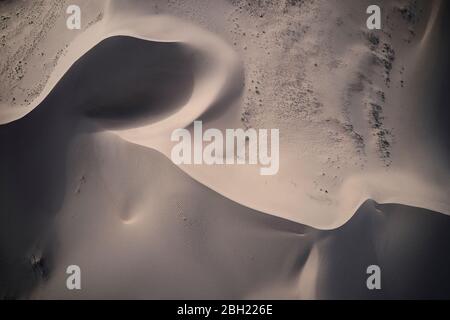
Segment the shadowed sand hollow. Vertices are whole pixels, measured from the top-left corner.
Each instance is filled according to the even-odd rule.
[[[145,123],[155,122],[175,112],[187,102],[191,95],[193,89],[195,68],[193,51],[180,43],[160,42],[147,41],[135,38],[123,36],[115,36],[102,41],[84,55],[72,66],[64,80],[68,85],[56,90],[75,89],[69,95],[74,94],[73,106],[88,117],[96,120],[109,127],[130,127]]]
[[[212,45],[200,34],[188,31],[181,42],[177,37],[188,28],[174,27],[176,37],[169,33],[170,41],[118,35],[101,38],[93,37],[95,45],[86,45],[86,52],[72,60],[45,98],[23,117],[0,127],[0,298],[223,298],[273,297],[280,298],[449,298],[448,249],[450,224],[449,217],[428,210],[394,204],[378,204],[365,198],[375,196],[385,201],[395,201],[376,192],[354,194],[364,183],[354,183],[334,194],[337,200],[350,198],[359,210],[329,206],[325,195],[314,197],[304,192],[313,190],[309,186],[299,190],[295,181],[285,180],[269,189],[265,183],[237,173],[234,180],[230,172],[214,172],[201,178],[176,166],[146,139],[153,136],[153,128],[144,128],[143,138],[135,140],[134,129],[164,122],[167,130],[189,124],[201,114],[204,121],[220,119],[223,113],[230,113],[229,93],[221,89],[227,85],[232,87],[226,73],[231,67],[206,58],[193,44],[194,40],[213,57],[227,51],[216,42]],[[87,276],[78,296],[65,287],[65,266],[79,263]],[[379,264],[383,271],[383,292],[367,291],[365,268],[371,264]],[[392,172],[382,175],[372,174],[373,190],[383,192],[389,196],[411,188],[384,181]],[[170,31],[174,21],[161,18],[152,25],[150,20],[140,25],[133,16],[130,20],[131,30],[145,30]],[[280,206],[289,190],[293,190],[291,207]],[[297,166],[287,166],[289,178],[306,163]],[[216,67],[216,72],[205,81],[201,81],[204,74]],[[132,129],[124,139],[120,135],[122,129]],[[274,201],[273,210],[265,210],[272,197]],[[175,115],[182,121],[163,121]],[[257,195],[254,202],[245,202],[253,194]],[[305,211],[313,213],[309,220],[304,218]],[[332,175],[319,172],[321,179]],[[308,208],[308,203],[325,205]],[[319,230],[332,224],[333,230]],[[230,189],[218,187],[229,182]],[[365,170],[361,181],[370,175]],[[70,49],[76,51],[82,41]]]

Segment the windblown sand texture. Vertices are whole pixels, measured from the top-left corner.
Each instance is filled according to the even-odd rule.
[[[450,188],[448,109],[449,4],[444,1],[380,1],[384,25],[380,31],[367,31],[365,10],[371,1],[246,1],[242,0],[192,1],[51,1],[0,0],[0,297],[42,299],[155,298],[159,299],[272,298],[306,299],[349,298],[449,298]],[[172,131],[178,128],[192,129],[194,120],[201,120],[205,128],[280,129],[280,170],[276,176],[261,176],[255,166],[174,165],[170,159]],[[366,268],[375,263],[383,269],[383,291],[366,290]],[[66,290],[66,266],[75,264],[82,268],[83,290]],[[65,8],[72,3],[82,7],[82,30],[67,30]]]

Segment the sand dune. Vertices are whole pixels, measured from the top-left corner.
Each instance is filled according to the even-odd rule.
[[[322,229],[334,228],[344,224],[365,200],[373,199],[381,203],[400,203],[426,208],[448,214],[450,210],[448,199],[448,178],[438,181],[430,176],[449,176],[443,160],[435,167],[425,155],[439,153],[435,147],[424,143],[422,134],[417,135],[417,142],[424,151],[419,155],[421,164],[430,163],[419,170],[410,156],[418,147],[411,149],[407,139],[415,120],[392,122],[405,112],[399,107],[414,89],[414,71],[410,71],[412,87],[403,89],[401,96],[389,88],[381,89],[376,68],[372,61],[378,49],[369,52],[370,41],[364,49],[350,37],[336,45],[347,50],[349,57],[360,56],[361,64],[343,69],[335,76],[351,84],[343,90],[347,95],[341,111],[330,103],[313,117],[298,120],[304,127],[292,126],[289,121],[282,122],[261,118],[251,126],[256,128],[275,126],[281,130],[281,168],[279,174],[272,177],[258,176],[256,166],[180,166],[183,170],[200,182],[231,199],[254,209]],[[76,39],[54,72],[40,98],[67,72],[68,77],[81,77],[77,80],[66,80],[68,86],[82,86],[75,89],[62,89],[77,92],[77,98],[70,98],[68,103],[76,110],[85,109],[89,117],[99,119],[103,126],[128,141],[158,150],[169,157],[173,145],[168,138],[175,128],[191,127],[193,120],[204,120],[204,128],[243,128],[241,99],[236,99],[242,90],[241,68],[236,55],[230,47],[216,36],[172,17],[159,15],[147,17],[143,14],[114,13],[114,8],[103,19]],[[127,35],[156,42],[153,49],[134,48],[126,53],[114,46],[122,47],[112,40],[101,40],[115,35]],[[155,41],[172,42],[171,46],[179,47],[182,52],[178,58],[177,48],[171,54],[149,59],[146,53],[163,45]],[[402,47],[414,45],[405,41],[400,33],[396,45],[398,54],[404,51],[405,61],[415,64],[415,52]],[[376,118],[367,120],[358,108],[360,99],[369,107],[378,106]],[[97,77],[83,76],[82,63],[87,68],[96,64]],[[164,75],[158,73],[148,74],[145,68],[152,68],[152,63],[162,65]],[[169,82],[178,87],[177,94],[163,93]],[[428,32],[429,24],[421,24],[416,32]],[[337,93],[329,97],[340,101],[341,90],[331,90]],[[133,64],[140,65],[142,73],[129,72],[136,68]],[[356,84],[352,84],[354,75],[363,75]],[[385,104],[378,95],[380,91],[388,99]],[[372,80],[364,80],[370,72],[374,75]],[[266,118],[272,106],[268,102]],[[113,63],[115,59],[125,61],[119,64]],[[131,101],[131,107],[120,101]],[[403,82],[411,82],[405,74]],[[394,129],[388,128],[386,117]],[[113,76],[116,72],[121,75],[119,79]],[[416,103],[409,108],[417,110]],[[367,110],[372,117],[375,111]],[[99,56],[111,56],[106,60]],[[124,90],[112,90],[118,86]],[[153,105],[150,112],[149,99]]]
[[[1,180],[0,287],[1,297],[53,298],[449,298],[447,249],[450,211],[447,123],[443,120],[448,113],[448,94],[444,88],[449,42],[440,36],[448,26],[447,5],[440,2],[420,2],[417,21],[404,18],[405,7],[396,3],[384,4],[391,19],[384,34],[369,35],[352,13],[363,10],[365,4],[310,2],[300,5],[256,6],[257,13],[225,1],[218,5],[226,14],[206,22],[185,8],[159,3],[110,1],[101,19],[74,38],[52,71],[44,88],[29,105],[15,109],[3,106],[0,115]],[[274,176],[259,176],[257,166],[176,166],[170,161],[171,131],[182,127],[191,131],[194,120],[202,120],[205,128],[280,128],[280,172]],[[366,291],[364,266],[375,263],[383,267],[389,280],[382,294]],[[86,275],[83,292],[65,290],[65,265],[78,263]],[[222,23],[234,25],[233,30],[219,31]]]
[[[370,201],[362,206],[349,222],[336,230],[322,231],[249,209],[227,199],[196,182],[157,152],[127,143],[109,133],[95,134],[79,134],[67,151],[60,147],[57,154],[47,153],[49,158],[39,159],[44,149],[27,147],[27,158],[35,161],[2,161],[2,167],[8,166],[13,174],[23,170],[25,176],[13,176],[2,192],[9,189],[17,197],[1,199],[10,214],[2,217],[2,262],[2,297],[43,298],[137,298],[387,298],[448,297],[447,252],[449,220],[445,215],[402,206],[379,206]],[[367,291],[362,280],[365,266],[374,263],[383,267],[383,276],[394,281],[383,281],[384,290],[379,293]],[[76,262],[83,269],[83,290],[76,292],[65,289],[65,266]],[[50,137],[60,136],[53,132],[34,139],[34,145],[49,145],[49,150],[56,150],[57,144]],[[57,168],[50,158],[59,160],[66,168]],[[68,158],[61,158],[63,152]]]

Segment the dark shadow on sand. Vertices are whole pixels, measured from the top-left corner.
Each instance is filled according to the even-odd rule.
[[[113,37],[103,41],[76,62],[39,106],[23,118],[0,127],[0,298],[26,298],[35,286],[52,274],[52,256],[57,250],[58,239],[52,233],[52,225],[63,203],[67,181],[67,159],[71,143],[77,135],[113,127],[129,127],[158,120],[174,112],[186,102],[192,92],[194,71],[192,52],[179,44],[153,42],[126,37]],[[422,209],[398,205],[378,205],[368,200],[345,225],[335,230],[321,231],[245,208],[245,212],[236,223],[303,235],[304,239],[292,267],[292,275],[298,274],[307,262],[307,254],[313,244],[317,244],[320,256],[317,288],[318,298],[450,298],[450,217]],[[366,267],[377,263],[382,269],[382,291],[369,291],[366,287]]]
[[[103,40],[74,63],[41,104],[24,117],[0,127],[0,297],[12,298],[24,296],[38,283],[47,277],[51,271],[51,253],[55,248],[57,241],[46,241],[55,217],[63,204],[66,182],[68,153],[72,140],[81,133],[100,131],[105,127],[111,128],[136,126],[140,124],[154,122],[166,117],[184,105],[192,93],[194,82],[194,67],[193,52],[182,44],[153,42],[124,36],[117,36]],[[52,249],[39,243],[52,243]]]

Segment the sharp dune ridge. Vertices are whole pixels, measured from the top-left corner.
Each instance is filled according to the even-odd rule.
[[[237,10],[233,1],[220,2],[233,18],[249,16],[243,25],[265,18],[267,34],[283,35],[284,44],[260,58],[257,40],[247,42],[246,50],[233,47],[226,38],[188,21],[173,8],[155,9],[138,1],[125,5],[108,0],[101,18],[73,40],[51,73],[41,93],[27,106],[14,109],[2,106],[0,114],[1,181],[0,248],[0,297],[41,299],[114,298],[136,299],[293,298],[318,299],[450,298],[448,246],[450,224],[449,179],[445,134],[447,127],[432,117],[444,113],[448,96],[440,87],[445,71],[434,78],[435,88],[426,88],[418,78],[432,79],[432,73],[414,65],[429,58],[442,40],[432,37],[446,28],[447,4],[419,2],[424,16],[416,25],[404,25],[401,7],[392,6],[394,29],[413,28],[420,36],[405,40],[405,34],[392,32],[391,39],[378,39],[384,46],[346,31],[355,21],[343,25],[342,43],[329,43],[324,52],[343,51],[338,62],[316,48],[330,39],[321,36],[337,28],[330,22],[322,32],[310,21],[318,9],[315,1],[282,9],[288,12],[281,24],[273,23],[270,5],[266,17]],[[175,165],[170,161],[170,133],[177,128],[192,130],[193,120],[202,120],[206,128],[281,128],[280,175],[262,178],[251,166],[218,167]],[[81,266],[89,289],[73,293],[65,289],[65,266],[75,262]],[[372,263],[382,265],[388,282],[381,293],[366,290],[364,268]],[[305,37],[295,38],[282,25],[299,16],[312,25]],[[342,3],[333,13],[345,16],[357,9]],[[426,105],[431,107],[419,129],[411,133]],[[408,85],[400,95],[399,78]],[[407,104],[414,112],[402,118]],[[326,14],[332,5],[319,2]],[[289,99],[305,107],[299,111]],[[283,93],[281,98],[271,90],[278,88]],[[259,62],[267,65],[258,74]],[[293,98],[286,89],[298,92]],[[306,57],[316,56],[314,64]],[[298,75],[287,71],[298,68]],[[395,67],[386,68],[386,60]],[[436,98],[426,98],[431,91]],[[411,147],[410,137],[417,139]],[[443,52],[437,61],[445,60]]]
[[[155,149],[170,157],[171,144],[168,138],[173,130],[180,128],[191,128],[194,120],[204,120],[204,127],[242,128],[239,96],[242,92],[242,65],[233,50],[223,41],[214,35],[169,16],[120,16],[120,22],[106,15],[104,19],[79,36],[71,45],[74,49],[57,67],[41,96],[58,88],[57,79],[61,79],[67,88],[60,86],[65,100],[62,109],[68,108],[70,112],[82,112],[127,141]],[[407,150],[406,140],[402,143],[399,136],[404,124],[396,124],[396,146],[386,124],[380,101],[370,96],[372,91],[382,92],[373,83],[361,82],[363,97],[351,85],[347,92],[350,100],[345,100],[343,114],[350,120],[330,120],[319,113],[314,121],[326,127],[333,125],[327,130],[344,130],[336,136],[343,143],[341,148],[332,148],[327,160],[321,158],[317,166],[317,157],[334,141],[311,128],[309,120],[299,131],[287,123],[273,122],[280,126],[282,143],[281,156],[283,163],[279,174],[270,179],[258,176],[248,166],[228,166],[216,167],[180,166],[193,178],[225,196],[251,208],[322,229],[332,229],[344,224],[365,200],[372,199],[382,203],[394,202],[422,207],[448,214],[450,210],[447,196],[448,182],[442,181],[440,186],[419,175],[417,170],[407,170],[410,159],[400,159],[391,163],[393,158]],[[348,110],[347,104],[358,106],[359,98],[375,108],[371,113],[375,120],[370,120],[368,129],[359,111]],[[353,140],[355,135],[370,140],[355,149]],[[135,41],[122,34],[128,34],[154,44]],[[303,151],[299,154],[291,149],[297,142]],[[364,66],[367,58],[363,54],[361,64],[370,72],[373,66]],[[251,193],[242,196],[242,188],[253,189]],[[304,168],[298,166],[298,157],[304,158]],[[368,143],[373,143],[377,151],[369,149]],[[442,174],[432,167],[433,175]],[[370,142],[374,136],[379,137],[378,141]],[[175,95],[169,88],[177,87]],[[400,187],[405,184],[410,185],[408,189]],[[122,40],[113,39],[121,34]],[[332,214],[329,209],[331,204],[334,208]],[[376,163],[378,156],[383,162]],[[46,98],[38,98],[36,103]],[[50,88],[52,81],[56,86]],[[146,26],[158,26],[153,29]]]

